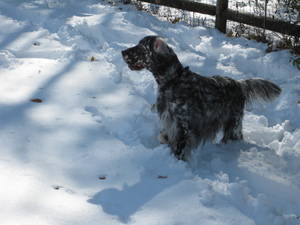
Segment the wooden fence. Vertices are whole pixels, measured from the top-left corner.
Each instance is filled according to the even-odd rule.
[[[202,3],[185,0],[140,0],[143,2],[166,6],[184,10],[189,11],[216,16],[215,28],[219,30],[224,33],[226,33],[226,28],[227,20],[229,20],[253,26],[261,28],[268,30],[299,37],[300,35],[300,26],[297,24],[293,24],[289,22],[286,22],[267,17],[258,16],[251,14],[232,10],[228,8],[228,0],[217,0],[217,6]]]

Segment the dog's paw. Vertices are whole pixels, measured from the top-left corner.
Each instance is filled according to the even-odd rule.
[[[168,144],[168,137],[165,131],[163,130],[158,136],[158,141],[162,144]]]

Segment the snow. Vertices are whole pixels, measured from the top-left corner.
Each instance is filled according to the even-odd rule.
[[[145,12],[136,11],[133,6],[120,4],[113,6],[104,1],[91,0],[83,1],[37,0],[33,1],[19,0],[5,0],[0,2],[0,123],[1,148],[0,165],[0,214],[1,224],[139,224],[189,225],[200,224],[233,225],[248,224],[269,225],[295,225],[300,223],[300,73],[289,61],[292,55],[287,51],[266,53],[267,45],[240,38],[228,38],[216,30],[203,27],[189,27],[182,23],[173,24],[159,19]],[[157,85],[151,74],[146,70],[137,72],[131,71],[122,60],[121,50],[133,46],[146,35],[160,35],[165,37],[184,65],[205,76],[224,75],[237,79],[260,77],[271,80],[282,87],[283,91],[278,100],[267,104],[256,103],[247,107],[244,119],[244,141],[233,141],[221,146],[210,142],[194,151],[191,162],[179,161],[172,156],[168,147],[159,143],[156,138],[161,129],[155,107]],[[32,102],[33,99],[41,99],[42,103]]]

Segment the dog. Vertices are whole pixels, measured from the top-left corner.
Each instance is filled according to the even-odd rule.
[[[158,92],[156,105],[158,114],[163,127],[163,130],[159,137],[160,142],[169,145],[173,154],[179,159],[188,160],[190,156],[191,150],[197,148],[200,144],[204,144],[208,140],[213,141],[219,132],[223,132],[223,137],[221,143],[226,144],[228,140],[239,140],[243,139],[242,128],[242,123],[245,105],[255,100],[266,102],[274,100],[281,94],[281,88],[275,84],[267,80],[259,78],[245,79],[237,81],[228,77],[222,76],[207,77],[194,73],[187,67],[183,67],[174,51],[170,48],[162,37],[158,36],[146,36],[135,46],[122,51],[123,58],[131,70],[138,70],[147,69],[152,73],[158,85]]]

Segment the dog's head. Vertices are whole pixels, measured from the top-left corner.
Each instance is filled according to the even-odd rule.
[[[162,63],[162,62],[166,62],[170,54],[174,53],[173,52],[171,48],[169,48],[167,44],[163,38],[159,36],[146,36],[135,46],[122,51],[122,55],[124,60],[128,65],[128,67],[132,70],[141,70],[145,68],[149,70],[154,66],[152,65],[158,65]]]

